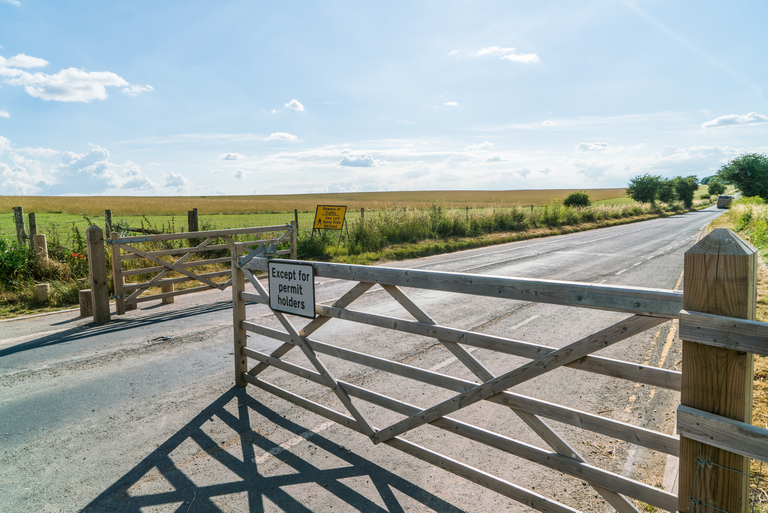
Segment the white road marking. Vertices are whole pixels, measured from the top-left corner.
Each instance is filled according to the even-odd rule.
[[[516,324],[509,329],[513,330],[518,328],[542,316],[538,314],[530,317]]]
[[[607,280],[608,279],[604,279],[598,282],[597,283],[601,284],[606,282]]]
[[[313,435],[321,432],[336,424],[334,421],[327,421],[313,428],[303,432],[298,436],[289,440],[270,450],[264,454],[254,459],[254,463],[261,464],[280,453],[285,451],[305,441]]]
[[[630,269],[625,269],[620,271],[615,274],[617,276],[629,270]]]
[[[632,265],[634,266],[632,267],[637,266],[642,264],[642,262],[639,262]]]
[[[452,356],[448,359],[428,369],[428,371],[435,372],[459,360]],[[468,354],[471,354],[480,348],[473,347],[466,350]]]

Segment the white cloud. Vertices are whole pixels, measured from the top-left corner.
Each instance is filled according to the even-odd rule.
[[[576,152],[584,152],[601,151],[606,151],[610,146],[606,143],[601,142],[599,143],[580,143],[575,149]]]
[[[176,187],[177,192],[181,192],[191,184],[181,173],[175,173],[171,171],[162,173],[165,180],[164,187]]]
[[[221,160],[229,160],[227,161],[246,159],[247,157],[243,155],[235,153],[226,153],[219,156],[220,161]]]
[[[515,48],[513,47],[504,47],[492,46],[490,47],[482,48],[476,53],[471,55],[475,56],[496,55],[501,54],[501,59],[510,60],[510,61],[526,63],[537,62],[540,60],[538,56],[532,53],[524,54],[514,54]]]
[[[534,62],[540,62],[538,55],[531,53],[527,54],[512,54],[502,55],[501,59],[509,60],[515,62],[529,63]]]
[[[233,174],[234,178],[239,179],[244,179],[247,174],[246,172],[240,169],[237,169]]]
[[[291,110],[300,111],[304,111],[305,109],[303,105],[297,100],[296,99],[292,99],[291,101],[285,104],[285,107]]]
[[[557,124],[556,122],[548,120],[544,120],[546,121],[542,122],[542,126],[556,126]]]
[[[456,102],[450,101],[452,102],[445,102],[445,105],[448,106],[456,106],[460,105]]]
[[[213,172],[211,173],[215,174],[219,174],[224,173],[224,170],[220,169],[215,169],[211,171]]]
[[[43,67],[48,65],[49,63],[43,59],[29,56],[24,54],[20,54],[7,59],[0,56],[0,66],[5,67],[26,68]]]
[[[10,114],[6,111],[0,110],[0,117],[9,118],[10,116]]]
[[[339,163],[340,166],[353,167],[372,167],[376,165],[376,163],[372,156],[368,155],[355,156],[354,154],[349,156],[344,156]]]
[[[299,138],[295,135],[283,132],[275,132],[268,137],[263,140],[276,140],[291,141],[295,141]]]
[[[497,46],[490,46],[492,47],[483,48],[473,55],[480,56],[500,53],[505,54],[509,53],[514,52],[515,48],[511,47],[512,48],[501,48]]]
[[[16,150],[17,152],[26,154],[38,157],[50,157],[59,154],[59,151],[51,149],[43,148],[38,148],[24,147]]]
[[[123,93],[129,96],[137,96],[141,93],[145,91],[151,91],[155,89],[149,85],[143,86],[134,84],[127,87],[122,90]]]
[[[504,159],[499,156],[493,156],[485,159],[485,162],[493,163],[496,162],[502,162],[506,160],[507,159]]]
[[[29,95],[46,100],[69,102],[89,102],[95,99],[107,99],[106,87],[112,86],[116,87],[129,85],[124,79],[111,72],[88,72],[75,68],[69,68],[51,75],[38,72],[34,74],[12,68],[0,67],[0,76],[12,77],[4,81],[11,85],[22,85]]]
[[[9,3],[12,5],[19,6],[22,4],[17,0],[0,0],[0,3]]]
[[[68,151],[62,153],[60,163],[52,164],[23,157],[21,153],[39,157],[49,157],[59,153],[54,150],[39,148],[22,148],[13,153],[13,168],[0,161],[0,167],[3,171],[0,190],[21,191],[25,194],[59,195],[66,194],[98,194],[110,189],[131,190],[153,190],[155,185],[141,170],[140,166],[129,161],[122,165],[111,162],[109,153],[106,149],[97,146],[83,155]]]
[[[465,147],[465,150],[469,151],[488,150],[495,148],[494,144],[488,141],[479,144],[475,144],[469,145]]]
[[[738,126],[759,124],[768,122],[768,116],[752,112],[745,115],[728,115],[722,116],[710,121],[703,123],[701,127],[705,129],[728,126]]]
[[[457,50],[452,50],[448,55],[451,56],[456,55],[460,52]]]

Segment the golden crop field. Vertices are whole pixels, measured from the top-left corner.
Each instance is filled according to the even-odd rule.
[[[314,211],[317,205],[345,205],[352,210],[363,208],[374,210],[403,207],[416,208],[427,208],[436,203],[446,208],[525,205],[543,205],[555,200],[561,200],[576,189],[551,189],[547,190],[470,191],[430,191],[364,192],[288,195],[149,197],[107,196],[68,197],[24,196],[0,196],[0,212],[9,212],[13,207],[22,206],[25,212],[88,215],[101,215],[105,209],[111,209],[114,215],[184,215],[193,208],[197,208],[200,214],[227,214],[273,212],[292,212],[295,208],[302,212]],[[608,189],[586,189],[593,201],[625,197],[625,188]]]

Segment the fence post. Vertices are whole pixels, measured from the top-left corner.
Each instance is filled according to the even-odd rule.
[[[684,258],[684,285],[683,306],[685,310],[753,320],[756,314],[757,251],[728,229],[715,229],[686,252]],[[753,354],[683,341],[681,404],[751,424],[754,363]],[[749,503],[748,491],[750,459],[682,437],[680,441],[679,494],[678,510],[682,512],[708,513],[719,510],[731,513],[746,513]]]
[[[296,260],[297,258],[297,241],[298,223],[295,219],[291,224],[292,228],[291,241],[291,259]]]
[[[237,265],[238,259],[242,254],[242,246],[235,244],[232,250],[232,277],[233,315],[234,349],[235,385],[239,387],[243,387],[247,384],[242,377],[247,371],[247,359],[242,353],[242,348],[247,345],[247,334],[246,330],[242,328],[242,323],[246,318],[246,307],[245,302],[241,299],[240,294],[245,288],[245,276],[243,272]]]
[[[110,233],[110,235],[113,230],[112,227],[112,213],[111,209],[106,209],[104,210],[105,232],[103,233]]]
[[[29,222],[29,235],[28,233],[30,249],[34,250],[34,238],[37,234],[36,217],[35,213],[28,214]]]
[[[296,209],[294,209],[294,219],[296,223],[296,229],[298,230],[299,223],[298,218],[298,210]]]
[[[16,225],[17,241],[18,245],[23,246],[27,237],[25,230],[24,222],[23,207],[13,207],[14,217],[15,227]]]
[[[86,230],[89,271],[93,310],[94,323],[107,323],[110,319],[110,308],[109,303],[108,280],[106,267],[103,231],[98,226],[93,225]]]
[[[120,258],[120,246],[114,242],[119,238],[119,233],[112,231],[110,234],[110,238],[112,242],[111,246],[112,266],[113,285],[115,297],[116,315],[124,315],[126,311],[124,292],[123,288],[122,265]]]
[[[193,208],[192,210],[188,211],[188,232],[195,232],[199,231],[198,218],[198,212],[197,208]],[[201,242],[196,239],[189,239],[189,243],[190,247],[194,247]]]
[[[361,223],[364,223],[364,219],[365,211],[364,207],[361,207],[360,213],[361,215]]]
[[[37,265],[42,266],[48,266],[49,260],[47,245],[47,239],[45,234],[36,234],[33,239],[34,250],[35,258]]]

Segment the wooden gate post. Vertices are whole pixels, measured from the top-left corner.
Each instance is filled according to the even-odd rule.
[[[291,259],[296,260],[297,258],[297,238],[298,224],[296,220],[291,222],[292,231],[291,238]]]
[[[14,220],[16,228],[17,240],[18,245],[23,246],[27,237],[25,230],[24,222],[23,207],[13,207],[14,216]]]
[[[34,250],[34,238],[37,234],[36,215],[35,213],[28,213],[29,227],[29,235],[28,233],[30,249]]]
[[[110,321],[110,308],[109,303],[108,280],[105,257],[105,248],[103,232],[98,226],[93,225],[86,230],[89,271],[93,310],[94,323],[105,323]]]
[[[753,320],[756,313],[757,251],[728,229],[715,229],[684,254],[684,287],[683,306],[685,310]],[[723,348],[683,341],[681,404],[751,424],[754,363],[753,355]],[[746,513],[748,509],[749,459],[681,436],[680,445],[679,492],[678,510],[682,512],[707,513],[718,510],[733,513]]]
[[[242,323],[246,318],[246,306],[239,294],[245,290],[245,276],[243,272],[237,265],[238,259],[242,254],[242,246],[235,244],[232,250],[232,280],[233,314],[234,348],[235,385],[242,388],[248,384],[243,378],[243,374],[247,372],[247,357],[243,354],[242,350],[247,344],[247,331],[242,327]]]
[[[110,233],[110,238],[112,242],[111,247],[113,284],[115,296],[116,315],[124,315],[126,311],[126,306],[124,301],[125,297],[124,296],[122,270],[122,264],[120,258],[120,246],[114,242],[120,237],[118,233],[114,231]]]

